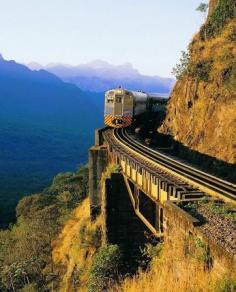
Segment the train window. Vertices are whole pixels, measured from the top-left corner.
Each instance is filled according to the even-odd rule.
[[[116,96],[116,101],[117,103],[121,103],[122,101],[122,97],[120,96]]]
[[[107,97],[107,103],[112,103],[113,102],[113,98]]]

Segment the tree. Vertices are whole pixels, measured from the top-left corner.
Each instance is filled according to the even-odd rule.
[[[203,13],[204,17],[204,21],[206,20],[208,8],[209,7],[208,4],[202,2],[196,9],[196,11],[198,11],[202,13]],[[204,38],[206,41],[206,29],[204,25],[203,27],[204,34]]]
[[[208,9],[208,4],[201,2],[203,3],[199,3],[201,4],[196,8],[196,11],[202,12],[202,13],[206,14]]]
[[[88,194],[88,168],[81,168],[78,172],[61,174],[54,178],[52,185],[43,191],[43,193],[24,197],[18,204],[16,210],[17,220],[16,224],[12,225],[8,230],[0,231],[0,291],[39,291],[38,288],[53,286],[57,279],[57,274],[54,273],[54,265],[52,255],[52,244],[53,240],[60,230],[65,219],[65,214],[68,215],[81,201]]]
[[[178,80],[182,79],[182,78],[190,73],[189,71],[190,57],[190,56],[188,52],[182,51],[181,54],[182,55],[180,59],[180,63],[175,66],[172,71],[172,73],[176,78]]]

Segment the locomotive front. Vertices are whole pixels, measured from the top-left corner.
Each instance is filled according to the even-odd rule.
[[[132,122],[133,114],[134,100],[132,92],[119,88],[118,89],[110,90],[106,92],[105,97],[105,108],[104,119],[105,125],[117,128],[120,128],[130,126]]]

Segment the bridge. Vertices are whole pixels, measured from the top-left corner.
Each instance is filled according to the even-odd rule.
[[[102,174],[106,168],[108,164],[114,163],[120,166],[123,181],[135,214],[155,237],[161,239],[166,236],[171,236],[171,232],[177,227],[183,230],[184,234],[194,234],[204,240],[215,250],[216,256],[222,257],[222,253],[209,238],[205,238],[199,227],[200,223],[199,220],[193,217],[179,207],[179,202],[195,202],[206,197],[213,200],[220,199],[235,204],[236,194],[236,185],[213,176],[164,154],[161,150],[148,147],[141,142],[136,140],[133,135],[126,129],[114,129],[104,128],[96,132],[96,141],[95,146],[90,149],[89,158],[89,168],[90,176],[89,183],[90,191],[91,213],[92,217],[96,217],[103,206],[102,200],[101,183]],[[104,191],[110,194],[105,200],[109,201],[116,191],[113,188],[113,193],[108,189]],[[115,204],[120,204],[117,200]],[[117,207],[113,204],[113,208]],[[105,207],[109,208],[109,204]]]

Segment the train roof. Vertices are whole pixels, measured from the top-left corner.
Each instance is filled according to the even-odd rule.
[[[170,95],[170,93],[148,93],[149,96],[152,97],[156,98],[169,99]]]
[[[106,92],[106,93],[112,91],[117,92],[121,91],[119,92],[129,92],[136,96],[142,97],[147,96],[154,99],[158,100],[159,99],[166,100],[164,99],[168,100],[170,96],[170,93],[150,93],[142,91],[138,91],[128,90],[124,88],[113,88],[115,89],[111,89]]]

